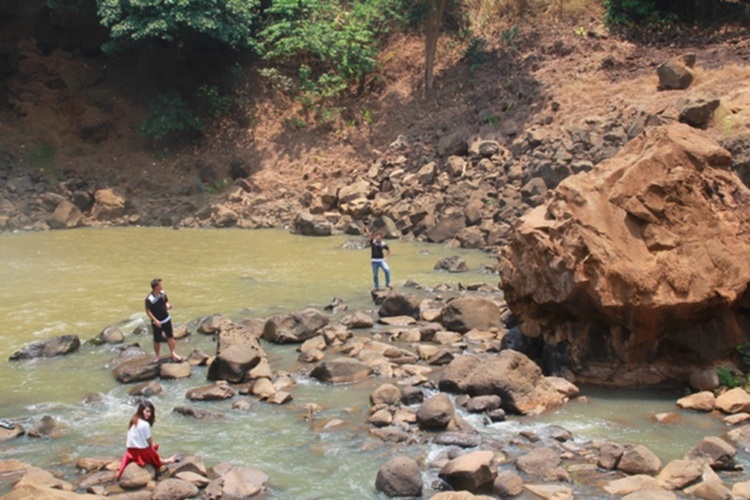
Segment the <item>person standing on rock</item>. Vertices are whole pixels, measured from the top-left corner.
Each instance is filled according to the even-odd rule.
[[[163,465],[177,461],[175,456],[162,460],[158,453],[158,445],[152,442],[151,429],[155,421],[155,409],[151,401],[140,401],[136,413],[130,418],[126,441],[126,451],[117,472],[117,480],[119,480],[128,464],[134,461],[140,468],[149,464],[153,466],[156,472],[162,472]]]
[[[376,232],[372,238],[366,224],[365,227],[365,235],[370,238],[371,260],[373,275],[374,290],[379,290],[379,269],[382,269],[384,274],[387,288],[391,288],[391,276],[390,269],[386,261],[390,253],[390,247],[382,239],[382,233]]]
[[[154,362],[160,362],[160,351],[161,343],[165,338],[170,350],[172,359],[176,361],[181,361],[184,359],[175,352],[175,342],[173,336],[173,328],[169,311],[172,307],[164,290],[161,279],[156,278],[151,281],[151,287],[152,291],[145,300],[146,315],[150,318],[151,322],[153,337],[153,347],[156,356]]]

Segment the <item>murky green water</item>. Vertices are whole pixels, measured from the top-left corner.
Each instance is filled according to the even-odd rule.
[[[84,345],[78,353],[60,358],[19,362],[7,362],[8,356],[33,340],[64,334],[76,334],[86,341],[110,324],[123,322],[128,342],[140,342],[150,353],[150,337],[133,335],[131,330],[144,322],[143,303],[152,277],[161,277],[174,307],[172,316],[178,325],[217,311],[234,319],[257,317],[313,306],[321,309],[335,297],[343,298],[352,309],[373,307],[369,295],[371,276],[368,250],[344,250],[345,237],[304,238],[277,231],[204,230],[175,230],[159,228],[121,228],[0,235],[0,418],[20,419],[27,427],[46,413],[59,419],[67,429],[63,438],[41,440],[25,437],[0,444],[1,458],[15,458],[52,470],[71,471],[70,464],[85,456],[120,456],[131,408],[126,386],[114,382],[108,363],[116,354],[115,347]],[[368,437],[366,423],[369,391],[383,380],[372,380],[356,386],[325,386],[300,375],[292,403],[279,407],[256,402],[248,413],[230,409],[232,402],[192,403],[185,399],[186,390],[207,383],[204,368],[197,368],[190,379],[162,382],[165,392],[153,398],[158,413],[154,434],[164,453],[200,454],[209,466],[225,461],[258,467],[270,476],[272,498],[377,498],[373,484],[378,467],[394,455],[406,452],[424,460],[427,450],[389,446]],[[676,394],[631,393],[617,396],[603,391],[591,391],[590,404],[576,403],[539,418],[514,420],[488,427],[472,420],[485,433],[500,437],[553,422],[565,426],[580,440],[607,438],[646,444],[665,461],[684,455],[704,434],[722,435],[725,429],[718,421],[699,415],[686,415],[680,425],[653,424],[652,414],[674,410]],[[426,285],[485,282],[495,284],[497,277],[482,273],[481,267],[494,261],[489,254],[394,241],[390,261],[396,287],[410,280]],[[295,347],[265,345],[273,368],[298,372]],[[171,412],[179,405],[194,405],[224,413],[223,421],[199,423]],[[432,270],[439,257],[462,254],[473,271],[455,276]],[[213,339],[198,334],[178,342],[178,351],[184,355],[197,347],[213,353]],[[312,425],[303,419],[306,402],[320,403],[325,409]],[[344,426],[321,432],[320,424],[335,417],[344,420]],[[83,400],[93,392],[103,395],[99,401],[83,405]]]

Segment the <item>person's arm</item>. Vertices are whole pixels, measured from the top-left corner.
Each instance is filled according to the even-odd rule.
[[[146,300],[146,313],[152,322],[158,326],[161,326],[161,323],[156,318],[153,314],[148,306],[148,297]]]
[[[164,294],[164,299],[167,310],[173,309],[172,308],[172,304],[170,303],[168,298],[166,294]]]
[[[387,259],[390,255],[390,249],[388,245],[387,244],[383,246],[384,254],[384,259]]]

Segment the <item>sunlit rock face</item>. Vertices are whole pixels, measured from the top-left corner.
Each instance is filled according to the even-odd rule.
[[[730,356],[737,345],[748,341],[750,294],[750,190],[730,171],[732,159],[729,153],[702,133],[680,123],[649,129],[626,145],[617,156],[598,165],[594,170],[564,179],[543,204],[527,213],[521,220],[509,244],[499,254],[501,286],[511,310],[519,316],[524,335],[543,339],[548,349],[564,354],[565,372],[581,381],[620,386],[660,383],[671,380],[686,380],[692,370]]]

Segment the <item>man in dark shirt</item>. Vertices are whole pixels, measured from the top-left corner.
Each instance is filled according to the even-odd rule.
[[[175,352],[175,342],[173,336],[173,328],[169,311],[172,307],[163,288],[162,280],[157,278],[151,281],[151,287],[152,291],[145,300],[146,315],[150,318],[151,322],[153,337],[153,348],[156,355],[155,362],[160,362],[160,344],[165,338],[170,350],[172,359],[176,361],[181,361],[184,359]]]
[[[386,287],[390,288],[391,276],[389,267],[386,261],[388,256],[390,255],[390,249],[388,245],[382,241],[382,233],[376,232],[370,241],[371,253],[371,260],[373,275],[374,288],[379,290],[379,269],[383,269],[386,282]],[[368,238],[370,235],[369,231],[367,231]]]

